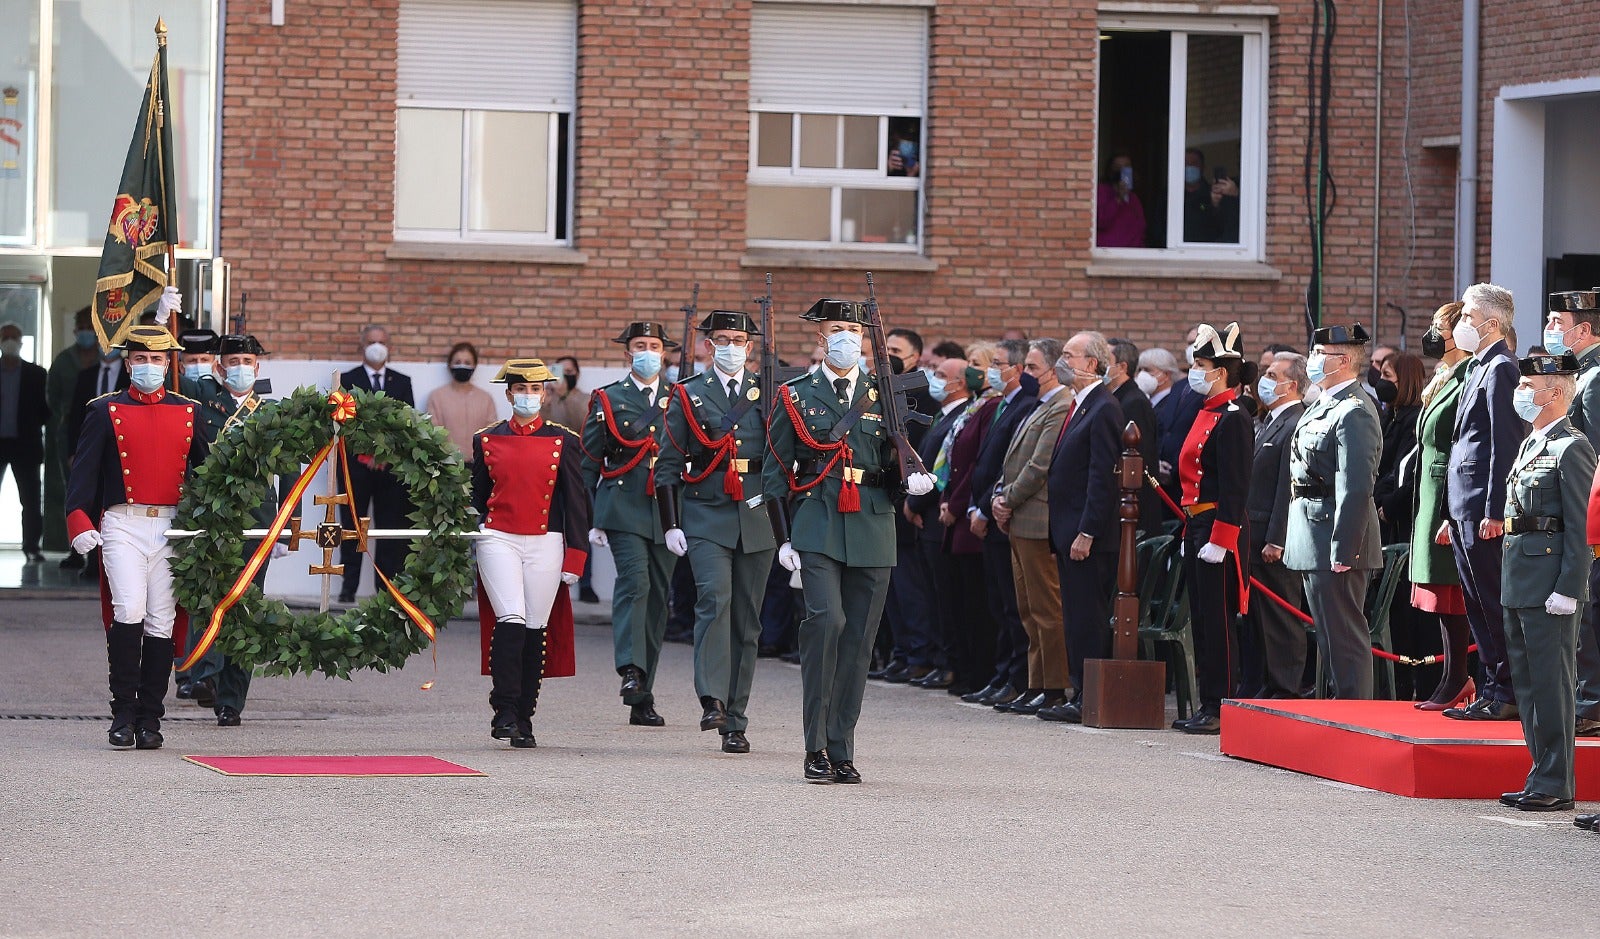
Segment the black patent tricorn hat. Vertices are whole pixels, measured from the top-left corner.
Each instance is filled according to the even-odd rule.
[[[221,337],[217,342],[217,355],[222,356],[240,354],[263,356],[268,354],[254,335],[240,334],[229,334]]]
[[[1549,294],[1549,311],[1554,312],[1594,312],[1600,309],[1600,290],[1585,290],[1583,291],[1573,291],[1555,292]]]
[[[1312,345],[1366,345],[1370,340],[1370,336],[1358,322],[1347,326],[1338,325],[1319,328],[1314,331]]]
[[[1570,353],[1564,353],[1560,355],[1537,354],[1528,356],[1519,360],[1519,371],[1522,376],[1574,375],[1580,370],[1576,356]]]
[[[810,322],[842,321],[867,326],[872,324],[867,302],[849,300],[821,299],[799,317]]]
[[[717,330],[734,330],[758,335],[760,331],[754,319],[747,313],[739,311],[712,310],[697,327],[698,331],[708,333]]]
[[[665,348],[670,350],[679,348],[679,344],[668,337],[665,327],[660,323],[648,321],[636,321],[628,323],[623,332],[612,342],[625,345],[635,338],[653,338],[661,340]]]
[[[178,338],[184,353],[189,354],[215,354],[219,338],[215,332],[208,328],[188,329],[180,333]]]

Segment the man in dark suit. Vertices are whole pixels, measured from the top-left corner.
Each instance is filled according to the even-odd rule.
[[[1146,469],[1153,473],[1158,466],[1160,438],[1158,421],[1149,399],[1133,378],[1137,372],[1140,352],[1136,344],[1126,338],[1110,338],[1108,342],[1115,357],[1108,370],[1105,383],[1120,407],[1125,421],[1133,423],[1140,432],[1139,450]],[[1156,492],[1151,486],[1142,486],[1140,490],[1138,527],[1146,538],[1156,534],[1167,517]]]
[[[1156,417],[1160,439],[1158,454],[1159,459],[1151,473],[1162,480],[1163,486],[1176,503],[1182,498],[1182,488],[1177,475],[1178,457],[1189,432],[1203,404],[1203,399],[1189,387],[1186,372],[1182,371],[1172,353],[1162,347],[1143,350],[1139,359],[1139,369],[1147,378],[1135,378],[1149,398]]]
[[[1514,310],[1511,292],[1494,285],[1477,283],[1463,293],[1464,307],[1453,334],[1456,346],[1474,355],[1459,399],[1454,446],[1451,450],[1446,479],[1450,518],[1442,525],[1438,536],[1450,539],[1462,585],[1468,620],[1484,673],[1478,700],[1469,705],[1445,710],[1445,716],[1465,720],[1516,720],[1520,717],[1511,679],[1501,601],[1502,552],[1507,478],[1529,426],[1515,412],[1512,396],[1520,380],[1519,367],[1504,337],[1506,328],[1512,323]]]
[[[1056,364],[1058,378],[1069,380],[1076,394],[1052,457],[1048,479],[1049,535],[1058,566],[1069,670],[1074,690],[1071,700],[1042,708],[1037,714],[1041,719],[1080,723],[1085,659],[1105,657],[1109,653],[1111,597],[1115,587],[1118,552],[1118,465],[1124,421],[1121,408],[1102,382],[1114,355],[1102,334],[1085,331],[1070,338]]]
[[[892,572],[885,612],[893,651],[890,661],[881,672],[873,672],[868,676],[894,683],[919,681],[944,668],[942,651],[938,646],[932,577],[923,554],[918,547],[918,532],[902,514],[896,514],[897,560]],[[891,371],[899,374],[916,368],[924,347],[922,337],[912,329],[896,328],[886,334],[885,347]],[[906,395],[911,409],[927,415],[937,414],[938,407],[926,390],[920,388]],[[914,447],[920,445],[928,425],[912,423],[907,425],[907,436]]]
[[[116,393],[130,387],[130,373],[124,365],[121,351],[112,350],[101,354],[99,362],[95,366],[82,369],[78,374],[74,386],[66,426],[68,446],[75,450],[90,401],[102,395]],[[69,450],[69,469],[71,454]]]
[[[340,507],[346,529],[353,529],[355,514],[371,518],[373,528],[408,528],[411,503],[399,480],[383,467],[374,465],[370,455],[356,455],[349,466],[351,493],[355,512],[347,504]],[[389,336],[384,326],[368,325],[361,333],[363,364],[341,374],[342,387],[383,393],[408,405],[415,406],[410,377],[387,367],[389,352]],[[341,564],[345,567],[339,601],[353,603],[361,578],[362,556],[354,539],[341,544]],[[410,552],[410,544],[402,539],[383,539],[375,543],[374,562],[378,569],[391,579],[397,574]]]
[[[987,687],[962,698],[970,703],[991,704],[1016,699],[1028,686],[1027,654],[1028,638],[1021,621],[1011,561],[1010,538],[992,522],[992,498],[1001,477],[1005,456],[1015,432],[1038,404],[1038,383],[1021,368],[1028,352],[1027,340],[1010,339],[999,342],[986,381],[999,392],[994,413],[972,471],[967,505],[951,507],[953,514],[964,515],[971,532],[984,541],[984,579],[991,618],[996,626],[994,649],[995,671]]]
[[[1305,608],[1304,577],[1282,564],[1292,495],[1290,487],[1290,444],[1305,408],[1302,398],[1309,383],[1305,358],[1293,352],[1276,353],[1256,388],[1261,402],[1268,410],[1266,420],[1257,430],[1247,506],[1251,534],[1250,573],[1257,581],[1297,609]],[[1243,621],[1240,639],[1240,697],[1298,698],[1307,652],[1306,631],[1300,620],[1269,597],[1258,596]]]
[[[8,467],[15,478],[22,510],[22,548],[28,563],[42,563],[41,542],[43,529],[42,476],[44,449],[43,429],[51,414],[46,397],[46,370],[21,358],[23,334],[17,323],[0,324],[0,480]]]

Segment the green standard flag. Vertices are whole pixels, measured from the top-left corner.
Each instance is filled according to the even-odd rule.
[[[102,351],[117,345],[145,311],[154,309],[169,281],[168,272],[157,266],[163,254],[171,261],[169,246],[175,244],[176,226],[171,213],[173,182],[173,144],[167,104],[169,99],[166,63],[166,31],[164,22],[157,22],[158,45],[110,219],[97,278],[93,306],[93,321]]]

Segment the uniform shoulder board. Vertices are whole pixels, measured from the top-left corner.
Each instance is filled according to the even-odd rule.
[[[815,374],[807,372],[799,375],[783,383],[787,386],[796,387],[805,382],[815,378]]]
[[[110,398],[121,392],[115,391],[93,397],[88,403],[93,404]]]
[[[473,432],[472,436],[476,437],[489,431],[503,423],[503,420],[497,420]]]
[[[175,403],[197,405],[201,402],[168,389],[165,397],[173,399]]]
[[[544,423],[549,426],[559,429],[567,434],[575,437],[579,436],[578,432],[572,428],[564,424],[558,422],[546,420]]]

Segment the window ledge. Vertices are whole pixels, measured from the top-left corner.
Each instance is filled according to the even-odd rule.
[[[1279,17],[1278,5],[1256,3],[1198,2],[1194,0],[1125,0],[1100,0],[1097,7],[1100,13],[1188,15]]]
[[[1254,261],[1159,258],[1139,259],[1133,258],[1095,259],[1085,269],[1086,276],[1109,278],[1143,278],[1266,281],[1278,281],[1282,279],[1282,272],[1262,262]]]
[[[740,261],[742,267],[763,268],[844,269],[848,270],[933,272],[939,269],[939,263],[935,260],[921,255],[895,252],[871,252],[865,251],[756,248],[749,248]]]
[[[450,242],[430,242],[398,241],[387,246],[386,257],[391,260],[456,261],[475,261],[569,265],[587,264],[587,253],[568,247],[551,245],[503,245]]]

